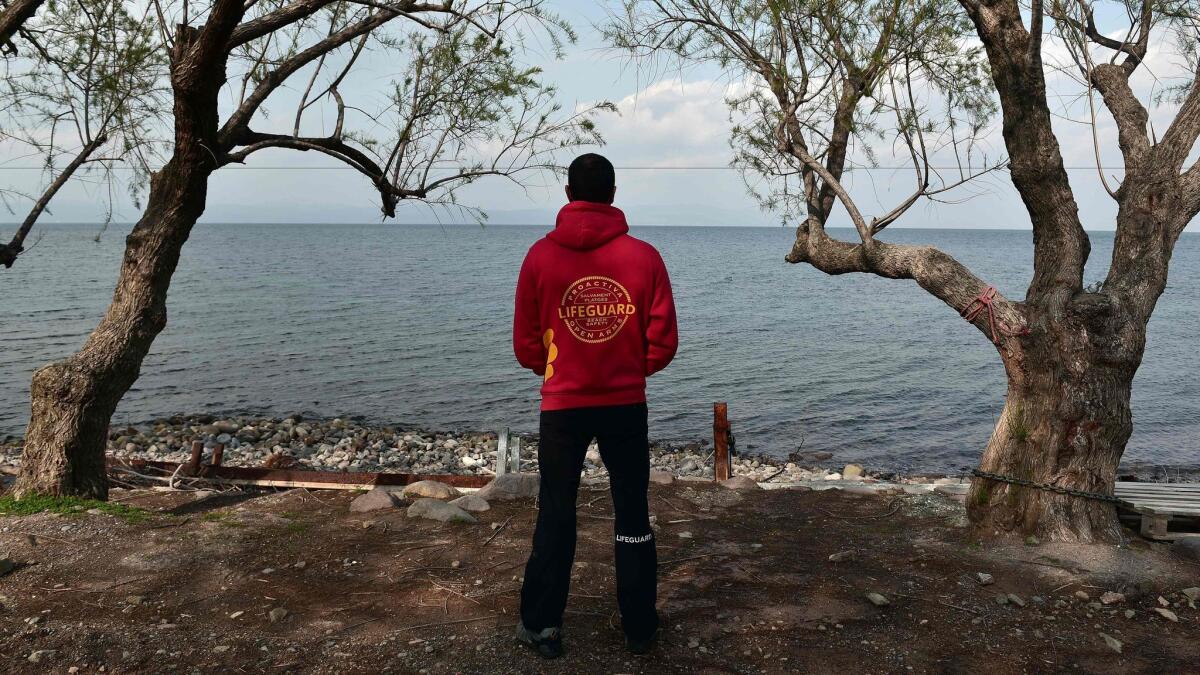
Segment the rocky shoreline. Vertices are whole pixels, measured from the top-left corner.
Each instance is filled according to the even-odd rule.
[[[497,444],[496,432],[430,430],[406,425],[373,424],[358,418],[316,418],[298,414],[286,417],[194,414],[111,427],[106,451],[115,457],[176,462],[188,461],[192,440],[204,441],[207,462],[215,445],[224,444],[223,465],[332,471],[494,475]],[[733,474],[763,482],[784,483],[849,479],[924,484],[961,475],[921,472],[898,474],[893,471],[838,462],[828,451],[793,452],[788,458],[740,453],[734,456]],[[713,477],[713,451],[709,439],[690,441],[651,441],[651,469],[682,477]],[[1200,481],[1200,467],[1121,466],[1121,480],[1148,480],[1158,482]],[[22,438],[0,435],[0,473],[14,473],[20,465]],[[522,471],[537,471],[537,434],[521,434]],[[607,475],[595,446],[589,450],[584,466],[585,478],[599,478]]]
[[[311,419],[301,416],[279,417],[187,415],[110,429],[107,449],[110,455],[126,458],[176,462],[188,461],[192,440],[204,441],[206,462],[216,444],[224,444],[222,464],[232,466],[269,466],[307,470],[494,475],[498,440],[495,432],[445,432],[391,425],[374,425],[347,419]],[[735,455],[733,473],[759,481],[786,482],[842,479],[841,471],[818,465],[832,458],[828,453],[797,454],[788,459]],[[651,468],[681,477],[712,477],[714,468],[711,441],[701,440],[694,442],[653,441],[651,445]],[[521,434],[522,471],[536,471],[538,438],[533,434]],[[21,439],[10,437],[0,444],[0,464],[20,466]],[[585,477],[596,478],[606,475],[597,448],[590,448],[584,466]],[[876,473],[875,478],[894,479],[894,473]],[[862,469],[851,464],[850,474]]]

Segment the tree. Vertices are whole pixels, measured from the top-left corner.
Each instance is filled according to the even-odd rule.
[[[106,497],[105,448],[108,425],[117,403],[136,379],[144,356],[167,322],[166,294],[183,246],[206,204],[208,180],[215,171],[270,149],[319,152],[364,174],[380,195],[383,216],[393,216],[400,200],[412,200],[454,206],[457,189],[489,174],[518,181],[530,171],[551,168],[555,150],[600,141],[592,117],[607,104],[563,112],[553,101],[553,90],[539,83],[537,69],[520,65],[522,38],[533,30],[556,46],[573,37],[568,27],[542,9],[540,0],[447,0],[443,2],[341,0],[216,0],[198,16],[186,2],[174,7],[155,4],[161,41],[167,52],[174,142],[167,162],[151,175],[145,211],[126,240],[126,249],[113,298],[106,315],[77,354],[37,370],[32,381],[32,414],[25,440],[22,471],[15,488],[17,494],[44,493]],[[356,104],[345,100],[348,78],[373,54],[383,64],[402,63],[384,103],[374,110],[366,96]],[[290,89],[300,92],[294,115],[281,124],[266,109]],[[309,121],[323,105],[330,121]]]
[[[48,178],[10,242],[0,242],[0,264],[10,268],[21,254],[30,231],[64,185],[78,174],[112,183],[112,169],[119,164],[132,166],[136,176],[144,174],[162,101],[155,74],[163,58],[154,49],[154,33],[143,18],[129,14],[123,5],[106,0],[51,0],[35,18],[31,9],[43,3],[14,4],[5,9],[0,24],[18,32],[26,46],[25,55],[19,55],[10,41],[5,74],[0,81],[0,107],[3,111],[1,136],[12,146],[41,157]],[[18,27],[12,16],[19,8],[30,10]],[[1,40],[11,40],[11,34],[0,34]]]
[[[1092,3],[1033,1],[1027,27],[1017,0],[861,0],[831,3],[820,0],[633,0],[611,26],[612,42],[643,58],[664,52],[683,59],[715,61],[744,75],[754,84],[752,94],[730,101],[735,114],[749,120],[734,128],[735,164],[779,187],[763,201],[801,220],[788,262],[806,263],[827,274],[864,273],[911,280],[961,314],[995,345],[1008,377],[1007,401],[982,457],[980,471],[1064,489],[1111,495],[1118,464],[1132,430],[1130,399],[1132,380],[1143,354],[1147,323],[1166,282],[1170,253],[1180,233],[1200,209],[1200,164],[1182,170],[1200,132],[1200,89],[1196,77],[1196,31],[1200,17],[1194,2],[1111,3],[1129,8],[1133,21],[1121,38],[1110,38],[1096,30]],[[1008,169],[1033,224],[1035,270],[1024,300],[1007,299],[952,257],[934,247],[898,245],[880,240],[881,231],[918,201],[974,177],[964,173],[942,179],[928,158],[970,149],[990,111],[988,79],[999,100]],[[1084,288],[1083,271],[1089,248],[1051,122],[1042,52],[1046,16],[1075,54],[1084,83],[1098,91],[1117,123],[1126,178],[1112,194],[1119,207],[1113,260],[1108,277],[1099,288]],[[968,514],[981,534],[1022,533],[1057,540],[1112,541],[1121,538],[1113,507],[1106,502],[976,477],[968,499]],[[895,207],[868,220],[844,184],[852,138],[869,159],[873,147],[891,141],[909,155],[918,187]],[[1134,96],[1128,80],[1144,57],[1154,29],[1172,37],[1190,72],[1174,90],[1181,102],[1174,120],[1160,142],[1148,134],[1146,108]],[[857,230],[858,242],[838,241],[825,227],[839,202]]]

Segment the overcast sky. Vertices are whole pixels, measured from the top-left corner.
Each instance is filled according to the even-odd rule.
[[[554,10],[573,24],[581,37],[561,61],[537,50],[528,57],[546,70],[546,79],[558,86],[561,103],[569,107],[599,100],[614,101],[620,112],[597,120],[608,144],[601,151],[618,167],[618,206],[625,209],[632,223],[648,225],[779,225],[779,215],[762,212],[748,194],[739,174],[729,169],[728,114],[722,99],[731,79],[711,66],[651,72],[606,48],[592,24],[604,20],[604,3],[551,0]],[[326,158],[308,153],[274,151],[257,154],[247,167],[225,167],[212,178],[205,222],[304,222],[355,223],[380,221],[377,197],[363,177]],[[1028,228],[1028,218],[1006,174],[997,174],[971,188],[948,196],[959,203],[924,203],[913,208],[895,227]],[[1068,118],[1080,116],[1079,100],[1064,79],[1055,122],[1085,227],[1111,230],[1116,209],[1097,179],[1089,126]],[[461,200],[485,209],[493,223],[549,223],[563,200],[559,178],[551,178],[524,191],[503,180],[484,181],[461,192]],[[911,168],[859,172],[847,179],[864,213],[878,213],[911,190]],[[103,201],[95,189],[75,182],[60,195],[44,222],[94,222],[103,216]],[[1179,66],[1165,55],[1153,53],[1139,72],[1141,90]],[[30,159],[12,159],[0,167],[0,175],[11,184],[34,190],[38,173],[11,168],[30,165]],[[455,222],[454,214],[435,214],[417,204],[401,204],[400,222]],[[1099,129],[1108,166],[1120,166],[1111,119],[1102,114]],[[115,221],[135,221],[140,212],[128,199],[117,199]],[[997,128],[983,141],[991,157],[1003,156],[1003,145]],[[1167,107],[1153,115],[1160,134],[1165,129],[1173,109]],[[384,64],[372,64],[378,77],[385,77]],[[901,164],[884,154],[879,161],[886,165]],[[359,88],[381,80],[359,78]],[[1051,45],[1048,60],[1061,56]]]

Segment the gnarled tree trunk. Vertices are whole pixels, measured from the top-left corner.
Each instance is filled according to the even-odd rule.
[[[207,172],[183,167],[176,157],[153,178],[146,211],[127,238],[126,249],[113,299],[105,316],[79,352],[64,360],[36,370],[31,386],[32,416],[26,435],[21,475],[16,488],[18,496],[30,493],[76,495],[106,499],[105,449],[109,424],[118,403],[138,377],[142,361],[167,321],[166,298],[171,277],[191,228],[204,209]]]
[[[119,401],[138,377],[143,360],[167,321],[166,296],[183,246],[205,207],[208,178],[217,165],[212,151],[218,123],[218,95],[225,78],[226,53],[212,48],[224,42],[243,12],[240,0],[219,3],[204,28],[179,26],[172,54],[171,78],[174,91],[175,151],[164,167],[152,176],[147,208],[127,238],[125,254],[112,301],[106,314],[80,351],[66,359],[36,370],[31,387],[32,413],[25,440],[21,473],[14,490],[18,497],[36,493],[107,498],[105,447],[109,423]]]
[[[1060,488],[1111,496],[1118,465],[1133,428],[1130,404],[1132,380],[1140,359],[1142,340],[1130,351],[1122,336],[1107,329],[1117,322],[1101,320],[1096,295],[1087,302],[1071,304],[1073,311],[1043,326],[1045,331],[1033,331],[1017,353],[1004,354],[1009,386],[1005,406],[982,457],[980,471]],[[977,477],[968,496],[968,515],[981,534],[1030,533],[1049,540],[1120,541],[1121,535],[1113,506],[1105,501],[1058,493],[1050,490]]]

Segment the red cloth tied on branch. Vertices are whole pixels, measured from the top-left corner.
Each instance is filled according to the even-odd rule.
[[[1028,334],[1028,328],[1022,326],[1020,330],[1014,331],[1002,321],[998,320],[993,302],[997,294],[997,289],[993,286],[989,285],[960,312],[962,317],[972,324],[986,310],[993,343],[999,344],[1000,335],[1006,335],[1011,336]]]

